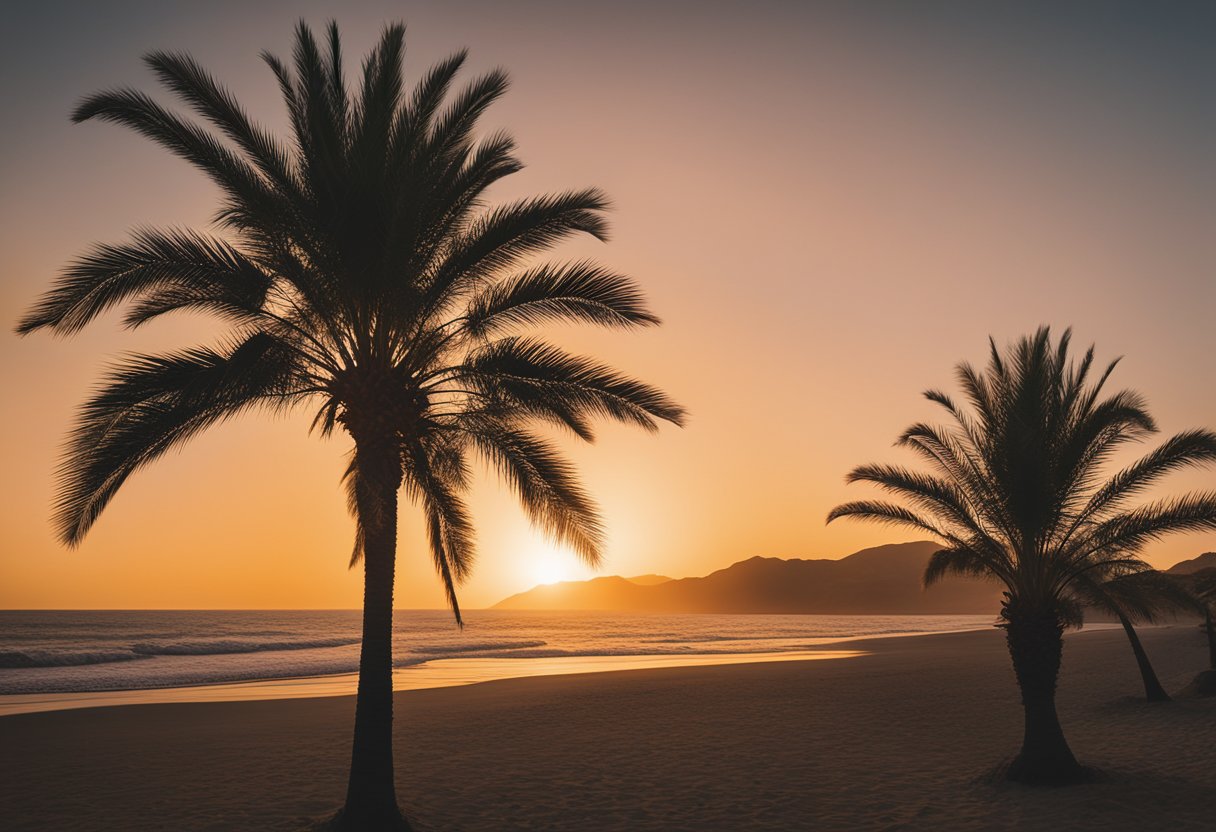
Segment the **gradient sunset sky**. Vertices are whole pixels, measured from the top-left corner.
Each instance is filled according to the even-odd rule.
[[[614,199],[612,242],[564,246],[562,257],[590,256],[641,281],[666,325],[639,333],[560,332],[555,339],[661,385],[692,411],[689,427],[653,435],[605,427],[596,446],[569,448],[602,508],[610,537],[604,574],[700,575],[750,556],[833,557],[909,535],[823,518],[834,504],[866,493],[842,480],[857,462],[911,460],[889,446],[905,425],[937,414],[918,394],[927,387],[952,388],[955,362],[984,359],[988,334],[1003,343],[1047,323],[1097,345],[1100,359],[1126,356],[1113,382],[1145,393],[1164,433],[1216,424],[1216,3],[707,3],[375,2],[41,3],[6,10],[0,143],[0,317],[9,329],[64,265],[94,241],[118,242],[138,224],[208,227],[217,192],[197,171],[124,128],[67,120],[76,100],[105,86],[130,85],[162,95],[138,59],[151,49],[187,50],[226,83],[261,122],[282,129],[286,117],[260,49],[288,55],[294,22],[338,19],[352,71],[386,20],[406,21],[412,74],[462,46],[471,48],[470,74],[499,65],[510,71],[514,88],[482,123],[514,133],[527,168],[493,193],[502,198],[596,184]],[[61,548],[48,523],[60,443],[82,398],[116,354],[208,341],[219,329],[206,320],[176,317],[128,334],[111,314],[75,338],[1,336],[0,608],[243,608],[359,606],[362,579],[347,567],[352,530],[339,480],[348,443],[308,436],[308,418],[248,417],[222,426],[132,478],[78,551]],[[532,532],[510,496],[487,477],[475,490],[480,560],[461,596],[466,607],[485,606],[543,580],[592,574]],[[442,606],[417,514],[404,509],[399,557],[398,607]],[[1152,546],[1147,560],[1161,567],[1216,547],[1216,535],[1190,535]],[[1214,487],[1212,470],[1168,479],[1170,490]]]

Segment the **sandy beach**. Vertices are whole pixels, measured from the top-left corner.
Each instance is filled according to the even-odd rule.
[[[989,773],[1018,747],[1021,711],[1000,632],[995,631],[866,641],[862,657],[835,660],[696,667],[527,678],[397,694],[398,790],[418,828],[428,830],[955,830],[1210,830],[1216,791],[1216,701],[1188,698],[1155,707],[1139,701],[1139,679],[1122,632],[1105,629],[1068,637],[1059,699],[1062,719],[1078,758],[1104,772],[1095,783],[1065,789],[1033,789],[994,781]],[[0,719],[0,802],[7,830],[301,830],[330,814],[342,801],[348,758],[353,697],[282,701],[127,706],[11,716]],[[1201,634],[1190,626],[1145,630],[1143,639],[1168,690],[1184,688],[1206,658]]]

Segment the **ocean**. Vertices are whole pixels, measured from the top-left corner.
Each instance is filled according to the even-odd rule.
[[[352,692],[359,652],[360,612],[352,610],[328,611],[0,611],[0,714],[57,708],[137,702],[291,697]],[[462,630],[444,610],[401,610],[396,615],[394,635],[395,686],[402,689],[470,683],[503,677],[661,666],[795,658],[824,644],[883,636],[924,634],[991,627],[992,616],[892,616],[660,614],[471,610]],[[856,654],[855,643],[838,655]]]

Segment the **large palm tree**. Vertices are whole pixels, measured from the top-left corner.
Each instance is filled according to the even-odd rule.
[[[156,52],[144,59],[165,86],[214,128],[217,134],[129,88],[98,93],[80,103],[73,120],[100,119],[133,128],[203,170],[224,193],[218,221],[228,238],[190,231],[144,228],[125,243],[97,246],[70,266],[18,327],[23,334],[42,328],[70,335],[110,308],[124,303],[129,328],[174,311],[210,312],[230,327],[218,345],[132,358],[119,365],[84,405],[64,460],[56,521],[63,542],[76,546],[129,475],[217,422],[251,409],[310,407],[320,435],[343,430],[354,442],[346,478],[357,531],[352,565],[362,559],[365,579],[363,630],[351,771],[342,823],[356,829],[405,828],[395,797],[392,751],[391,625],[399,490],[422,509],[432,557],[458,622],[456,587],[473,563],[472,526],[465,502],[472,454],[488,460],[516,491],[532,521],[595,564],[603,537],[594,505],[557,449],[535,430],[548,422],[589,441],[595,416],[655,429],[660,419],[679,424],[684,412],[659,390],[521,331],[538,323],[579,322],[626,328],[657,324],[635,282],[591,263],[527,264],[529,258],[578,233],[604,238],[606,199],[598,190],[581,190],[486,206],[487,188],[521,168],[507,134],[475,135],[478,118],[508,88],[505,73],[493,71],[452,92],[464,51],[437,64],[408,91],[403,80],[404,27],[389,25],[368,58],[355,91],[346,84],[338,29],[332,23],[321,41],[301,22],[291,64],[263,55],[277,78],[290,120],[290,136],[282,141],[254,123],[231,95],[188,55]]]
[[[963,363],[956,370],[968,407],[940,391],[924,394],[948,413],[953,425],[913,424],[896,443],[912,450],[930,465],[928,473],[897,466],[865,465],[851,471],[849,482],[869,482],[899,497],[899,503],[867,499],[835,507],[827,519],[850,517],[907,527],[931,534],[944,545],[930,560],[924,577],[927,585],[950,573],[993,578],[1006,587],[1000,617],[1022,697],[1025,721],[1022,748],[1008,769],[1008,778],[1025,782],[1070,782],[1085,776],[1066,741],[1056,713],[1055,694],[1065,626],[1078,622],[1087,586],[1149,569],[1137,556],[1147,543],[1169,533],[1216,528],[1216,493],[1200,493],[1135,505],[1137,497],[1171,471],[1216,460],[1216,434],[1202,429],[1179,434],[1113,475],[1104,471],[1114,452],[1157,431],[1141,396],[1127,390],[1104,396],[1103,389],[1117,361],[1095,376],[1093,347],[1079,360],[1069,357],[1070,333],[1066,331],[1054,345],[1046,327],[1001,352],[991,338],[989,363],[983,372]]]

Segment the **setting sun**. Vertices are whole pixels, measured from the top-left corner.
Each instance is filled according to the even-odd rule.
[[[583,564],[574,553],[561,546],[542,539],[531,543],[518,556],[518,563],[526,578],[526,582],[532,584],[553,584],[565,581],[585,580],[596,576],[596,571]]]

